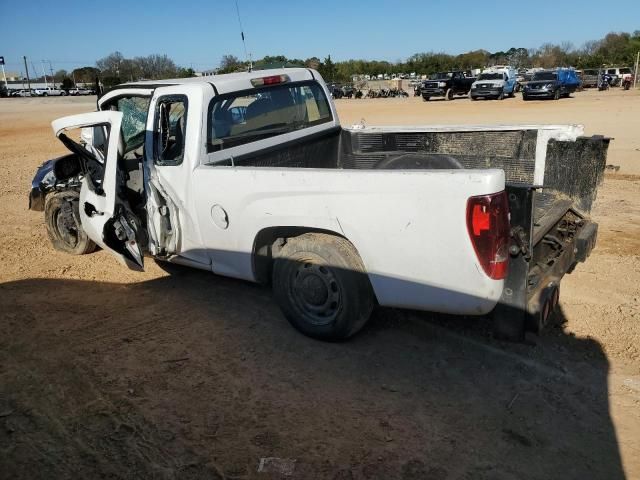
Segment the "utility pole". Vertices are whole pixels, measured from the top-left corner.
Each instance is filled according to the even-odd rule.
[[[49,59],[48,62],[50,67],[50,71],[52,80],[52,84],[55,89],[55,80],[53,71],[51,62]]]
[[[23,56],[24,63],[25,67],[29,91],[31,91],[29,73],[27,63],[26,56]]]
[[[635,89],[637,84],[639,71],[638,71],[640,60],[640,51],[638,51],[635,65],[634,78],[634,89]]]
[[[46,74],[44,66],[44,60],[41,60],[41,65],[45,82],[46,87],[48,88],[48,83]]]

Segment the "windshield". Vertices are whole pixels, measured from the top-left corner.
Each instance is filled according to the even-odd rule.
[[[538,72],[534,74],[533,79],[534,81],[545,80],[556,80],[557,76],[557,74],[553,72]]]
[[[429,78],[431,80],[447,80],[447,79],[452,77],[453,74],[450,72],[439,72],[437,73],[431,74]]]
[[[477,80],[502,80],[503,78],[503,74],[501,73],[483,73],[481,74],[480,74]]]

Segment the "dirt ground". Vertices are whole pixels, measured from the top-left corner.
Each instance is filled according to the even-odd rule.
[[[473,103],[466,99],[425,103],[418,99],[338,100],[342,123],[393,124],[540,123],[582,123],[589,134],[614,136],[608,163],[622,167],[617,174],[609,174],[601,188],[593,216],[600,225],[598,244],[590,259],[563,280],[560,306],[554,327],[524,344],[507,344],[490,338],[488,320],[379,309],[365,331],[347,343],[331,344],[310,340],[290,328],[266,288],[177,267],[169,274],[147,258],[145,273],[127,272],[104,251],[77,258],[53,251],[47,239],[42,214],[27,210],[27,193],[34,171],[41,162],[65,151],[53,137],[49,124],[55,117],[92,110],[94,98],[0,99],[0,198],[3,205],[0,259],[0,478],[49,479],[54,478],[293,479],[640,479],[640,179],[640,92],[603,92],[582,92],[557,102],[523,102],[520,98]],[[262,458],[282,458],[264,462],[264,472],[257,471]]]

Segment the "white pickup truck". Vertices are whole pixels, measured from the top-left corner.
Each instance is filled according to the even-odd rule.
[[[316,71],[298,68],[120,85],[99,99],[97,112],[61,118],[52,123],[54,132],[72,154],[43,163],[32,182],[30,209],[44,212],[49,236],[55,248],[74,254],[90,253],[99,245],[132,269],[143,269],[144,255],[250,281],[271,284],[277,301],[289,321],[306,335],[329,340],[347,339],[365,324],[375,304],[466,315],[482,315],[494,311],[498,336],[521,339],[526,329],[541,329],[558,301],[558,285],[563,275],[588,256],[595,243],[597,227],[587,216],[604,170],[608,138],[583,136],[580,126],[416,127],[341,127],[324,81]]]
[[[34,89],[34,92],[36,96],[65,96],[67,95],[66,91],[59,89],[55,87],[41,87],[43,88],[38,88]]]

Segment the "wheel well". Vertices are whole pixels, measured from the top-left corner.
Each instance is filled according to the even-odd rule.
[[[317,228],[307,227],[278,226],[262,229],[256,236],[253,247],[252,258],[254,276],[257,281],[262,284],[269,284],[271,280],[273,261],[278,252],[286,242],[286,239],[308,233],[321,233],[331,235],[348,239],[334,231]]]

